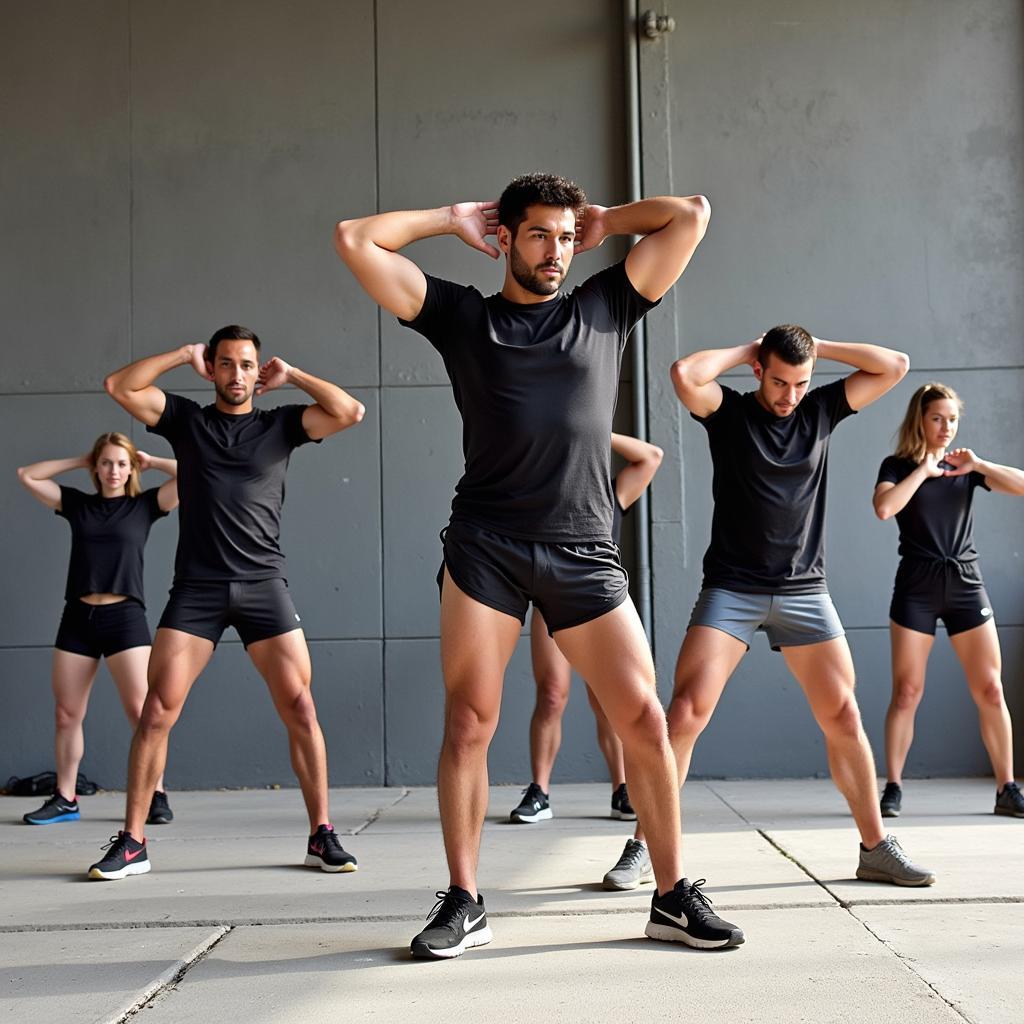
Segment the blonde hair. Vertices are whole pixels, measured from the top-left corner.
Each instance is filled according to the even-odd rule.
[[[939,382],[929,382],[918,388],[911,397],[905,416],[898,430],[895,456],[919,463],[924,459],[927,449],[923,427],[923,418],[929,405],[937,400],[950,400],[955,402],[959,412],[963,407],[962,400],[952,388]]]
[[[129,497],[134,497],[141,493],[140,466],[138,451],[130,438],[119,432],[108,432],[98,436],[91,450],[89,471],[97,492],[102,490],[99,480],[97,470],[98,461],[104,448],[109,445],[120,447],[128,454],[131,469],[129,477],[125,484],[125,494]]]

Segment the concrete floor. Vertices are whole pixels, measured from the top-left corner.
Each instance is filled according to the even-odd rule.
[[[334,822],[361,863],[355,874],[330,875],[303,867],[305,822],[297,790],[172,793],[176,822],[150,831],[152,873],[115,882],[89,882],[84,873],[118,825],[124,796],[108,793],[82,799],[83,821],[46,827],[24,827],[19,817],[42,801],[5,797],[0,816],[0,1021],[121,1022],[141,1009],[145,1024],[179,1024],[239,1017],[256,1024],[328,1018],[351,1021],[633,1021],[692,1020],[707,1024],[895,1021],[1003,1024],[1024,1022],[1024,822],[992,816],[993,787],[985,780],[908,782],[903,815],[891,825],[907,851],[938,874],[936,886],[920,891],[856,882],[857,837],[840,798],[827,780],[691,782],[683,795],[686,871],[691,878],[704,877],[717,911],[745,929],[745,946],[707,954],[642,938],[652,886],[629,893],[604,893],[599,880],[617,858],[630,826],[609,819],[606,785],[555,786],[552,793],[554,820],[530,827],[505,824],[520,791],[495,787],[484,835],[480,877],[495,941],[453,962],[412,962],[407,947],[447,880],[433,790],[359,789],[332,793]]]

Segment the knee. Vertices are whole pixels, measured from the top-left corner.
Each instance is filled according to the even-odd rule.
[[[66,731],[75,729],[81,726],[84,719],[84,708],[70,707],[58,701],[55,707],[55,722],[57,731]]]
[[[862,734],[862,726],[860,712],[852,695],[842,701],[835,710],[820,719],[821,728],[828,739],[843,741],[859,739]]]
[[[973,688],[974,699],[980,707],[1001,707],[1005,701],[1002,683],[998,672],[993,671],[986,674]]]
[[[712,708],[705,707],[690,695],[683,694],[673,698],[667,713],[669,733],[673,737],[688,737],[695,740],[705,728],[710,720]]]
[[[173,707],[166,704],[152,691],[144,702],[136,727],[136,733],[144,738],[169,732],[177,720],[180,713],[180,707]]]
[[[560,718],[564,712],[568,701],[568,692],[559,677],[542,677],[537,680],[536,713],[543,718]]]
[[[449,697],[446,707],[444,744],[452,753],[474,752],[489,745],[497,726],[497,712],[491,713],[467,701]]]
[[[640,744],[646,749],[652,749],[668,742],[665,712],[653,693],[635,706],[624,718],[613,723],[613,727],[624,747],[635,748]]]
[[[285,705],[281,715],[289,731],[308,734],[314,733],[318,727],[318,723],[315,705],[312,695],[308,687],[304,687],[298,694]]]
[[[922,698],[924,690],[923,681],[917,678],[897,678],[892,701],[894,707],[901,711],[911,711],[916,710]]]

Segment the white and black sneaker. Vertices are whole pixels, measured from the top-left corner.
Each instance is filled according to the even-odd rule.
[[[711,908],[711,900],[699,889],[707,881],[701,878],[692,884],[684,877],[665,895],[654,894],[652,898],[651,915],[644,934],[653,939],[680,942],[697,949],[714,949],[738,946],[744,942],[744,935],[741,929],[717,916]]]
[[[534,823],[552,818],[553,814],[550,805],[548,794],[542,791],[538,784],[532,782],[523,792],[524,796],[520,803],[510,814],[510,823]]]
[[[429,926],[412,939],[411,952],[413,957],[428,959],[448,959],[460,956],[466,949],[487,944],[492,940],[492,933],[488,925],[482,895],[475,900],[467,891],[457,886],[452,886],[447,892],[439,891],[435,894],[439,900],[428,916]]]
[[[637,816],[635,810],[631,804],[629,798],[626,784],[622,783],[615,791],[612,796],[611,803],[611,812],[610,816],[614,819],[631,821],[636,820]]]

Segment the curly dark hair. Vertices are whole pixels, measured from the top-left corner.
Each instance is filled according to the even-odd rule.
[[[498,213],[499,224],[506,226],[515,238],[518,227],[525,218],[527,208],[533,204],[573,210],[575,215],[579,217],[588,203],[584,190],[575,183],[563,177],[546,173],[536,172],[517,177],[507,185],[500,197]]]
[[[798,366],[815,358],[815,347],[813,339],[809,332],[797,325],[788,324],[774,327],[765,334],[759,347],[758,360],[762,366],[766,365],[768,356],[773,354],[789,365]]]

